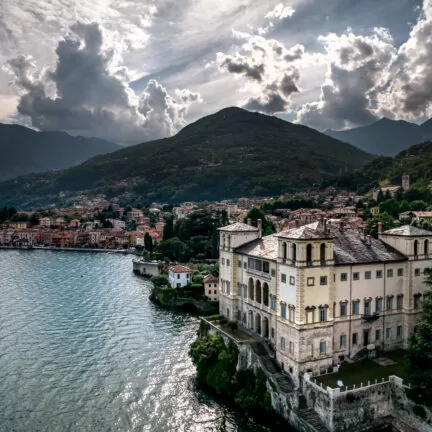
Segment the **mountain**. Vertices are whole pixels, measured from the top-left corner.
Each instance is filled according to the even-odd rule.
[[[432,139],[432,120],[426,121],[423,125],[418,125],[404,121],[395,121],[387,118],[383,118],[369,125],[348,130],[340,131],[327,130],[325,134],[353,145],[364,151],[380,155],[389,156],[393,156],[415,144]]]
[[[104,193],[109,197],[120,196],[122,202],[147,203],[154,201],[167,201],[171,202],[211,200],[243,196],[277,195],[285,191],[312,185],[340,172],[360,167],[375,157],[350,145],[336,140],[308,127],[289,123],[278,118],[250,112],[237,108],[228,108],[203,118],[187,126],[173,137],[148,142],[102,156],[98,156],[70,169],[14,179],[0,184],[0,205],[44,205],[59,201],[59,193],[66,198],[80,193]]]
[[[398,154],[394,157],[379,157],[363,166],[361,169],[341,175],[327,183],[344,188],[355,190],[362,194],[379,185],[380,182],[384,181],[388,184],[401,185],[401,181],[402,175],[406,174],[410,175],[411,185],[416,185],[415,189],[426,189],[429,184],[432,183],[432,142],[428,141],[423,143],[414,145]]]
[[[0,124],[0,181],[30,173],[67,168],[85,161],[93,156],[119,150],[121,146],[101,139],[93,138],[75,137],[62,132],[38,132],[22,126],[16,125]]]

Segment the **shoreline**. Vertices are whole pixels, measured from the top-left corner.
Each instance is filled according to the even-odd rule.
[[[23,251],[42,250],[59,251],[84,252],[107,253],[115,253],[127,255],[136,255],[136,252],[132,251],[124,250],[111,249],[91,248],[86,248],[64,247],[54,247],[50,246],[46,247],[42,246],[34,246],[30,248],[11,246],[6,246],[0,245],[0,250],[19,250]]]

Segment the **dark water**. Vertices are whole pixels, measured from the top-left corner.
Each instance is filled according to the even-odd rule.
[[[198,324],[197,318],[160,309],[148,300],[149,284],[132,273],[131,257],[108,254],[38,251],[0,251],[0,431],[268,431],[240,413],[215,400],[194,386],[195,371],[187,353],[189,345],[194,340]]]

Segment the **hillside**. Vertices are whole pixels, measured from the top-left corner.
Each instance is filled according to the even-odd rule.
[[[343,131],[335,131],[329,130],[325,132],[329,136],[351,144],[367,152],[385,156],[393,156],[415,144],[432,139],[432,121],[430,120],[421,125],[418,125],[404,121],[396,121],[385,118],[384,118],[370,125],[365,126]]]
[[[119,145],[100,139],[94,138],[74,137],[62,132],[38,132],[22,126],[14,125],[0,124],[0,149],[1,153],[0,164],[0,181],[27,174],[67,168],[79,164],[96,155],[105,154],[120,149]]]
[[[122,195],[124,199],[133,202],[172,201],[218,199],[231,197],[272,195],[322,182],[326,178],[339,172],[359,167],[373,159],[373,156],[304,126],[292,124],[277,118],[250,112],[237,108],[227,108],[215,114],[203,118],[187,126],[175,136],[126,148],[110,154],[93,158],[78,166],[58,172],[27,176],[0,184],[0,205],[44,205],[58,201],[59,193],[67,197],[82,191],[89,193],[105,193],[109,197]]]
[[[408,149],[401,152],[393,158],[389,157],[380,157],[365,165],[362,169],[341,175],[335,180],[330,181],[329,184],[334,184],[338,186],[357,190],[361,193],[365,193],[372,188],[378,186],[379,182],[386,180],[389,184],[400,185],[402,174],[409,174],[411,179],[411,183],[421,188],[426,188],[432,181],[432,141],[412,146]]]

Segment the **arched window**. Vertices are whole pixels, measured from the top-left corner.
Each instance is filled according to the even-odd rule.
[[[222,239],[223,240],[222,243],[222,247],[225,248],[226,236],[227,235],[223,234]]]
[[[296,244],[293,244],[292,247],[292,260],[294,264],[296,262],[296,258],[297,252]]]
[[[228,248],[232,247],[231,246],[231,235],[228,235]]]
[[[263,302],[264,306],[269,306],[269,287],[267,283],[264,283],[263,286]]]
[[[306,248],[306,264],[309,268],[312,264],[312,245],[310,244],[308,244]]]
[[[257,303],[261,303],[262,302],[261,293],[261,283],[258,279],[256,282],[255,299],[255,300]]]
[[[418,240],[415,240],[414,243],[414,256],[417,256],[418,254]]]
[[[320,261],[321,265],[325,265],[326,261],[326,246],[323,242],[320,247]]]
[[[254,300],[254,283],[252,278],[250,278],[248,283],[249,297],[252,300]]]
[[[424,254],[427,255],[429,254],[429,246],[427,238],[424,242]]]
[[[282,256],[285,261],[287,258],[287,246],[286,242],[283,242],[282,247]]]

